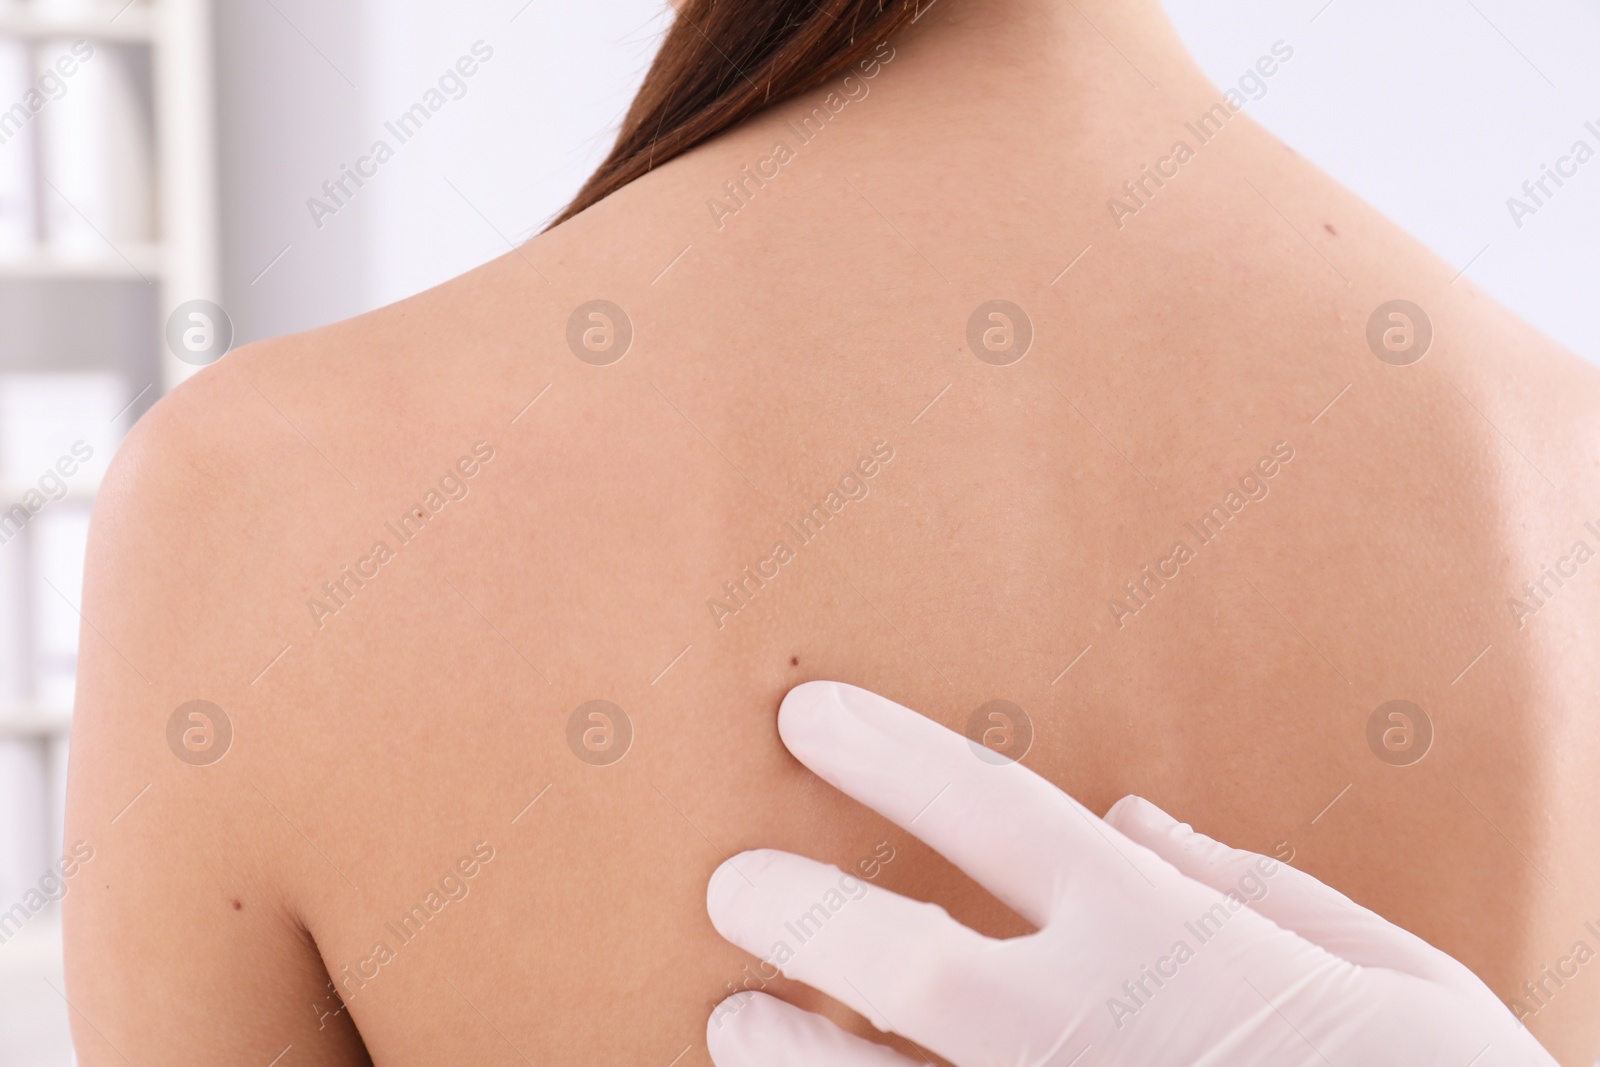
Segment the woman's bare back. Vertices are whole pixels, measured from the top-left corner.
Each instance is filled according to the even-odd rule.
[[[384,1063],[704,1063],[704,1018],[732,982],[817,1003],[716,938],[703,914],[704,879],[727,854],[766,845],[826,858],[1000,935],[1027,928],[927,849],[808,776],[776,740],[777,699],[797,681],[830,676],[873,688],[955,727],[1010,725],[1029,765],[1098,810],[1136,791],[1226,841],[1288,859],[1464,960],[1568,1063],[1588,1063],[1600,1042],[1600,989],[1573,949],[1600,936],[1593,784],[1600,588],[1596,378],[1232,108],[1193,71],[1153,5],[1033,14],[1027,4],[951,0],[858,76],[766,113],[468,276],[357,321],[240,351],[157,407],[128,441],[95,519],[68,833],[96,850],[68,901],[70,986],[82,1063],[234,1060]],[[232,730],[224,758],[184,731],[220,709]]]

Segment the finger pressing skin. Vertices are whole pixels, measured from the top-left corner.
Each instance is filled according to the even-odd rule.
[[[790,751],[823,779],[923,840],[1037,927],[1046,925],[1073,872],[1090,869],[1123,871],[1126,863],[1144,863],[1135,848],[1114,856],[1116,836],[1099,819],[1046,780],[1021,765],[984,759],[968,739],[920,714],[866,690],[838,682],[818,681],[798,685],[784,698],[779,717],[779,732]]]
[[[907,898],[810,859],[778,851],[763,850],[738,854],[717,869],[708,887],[707,907],[714,926],[722,936],[780,969],[785,976],[806,983],[859,1012],[881,1030],[891,1030],[960,1062],[971,1037],[985,1028],[971,1016],[980,1009],[974,997],[955,1004],[940,1000],[949,989],[1002,970],[1008,943],[987,938],[958,923],[941,907]]]
[[[1361,966],[1383,967],[1444,984],[1481,984],[1471,973],[1409,932],[1392,924],[1310,875],[1266,856],[1230,847],[1192,829],[1145,799],[1130,795],[1117,802],[1107,814],[1104,821],[1163,858],[1188,877],[1221,892],[1238,894],[1255,912],[1333,954]]]
[[[844,1032],[827,1019],[759,992],[742,992],[726,999],[715,1009],[707,1024],[707,1048],[716,1067],[915,1067],[915,1062],[892,1050]]]

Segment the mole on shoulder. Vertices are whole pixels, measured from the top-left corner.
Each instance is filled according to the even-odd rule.
[[[231,899],[231,905],[233,910],[238,911],[242,910],[243,906],[241,901],[237,899]]]
[[[795,656],[791,658],[791,666],[799,666],[799,657]]]
[[[1325,223],[1325,228],[1327,232],[1334,236],[1338,236],[1338,232],[1334,226],[1330,223]]]

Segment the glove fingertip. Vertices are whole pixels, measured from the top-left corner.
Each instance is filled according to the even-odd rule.
[[[1104,818],[1105,822],[1131,837],[1138,833],[1140,837],[1169,834],[1183,825],[1158,806],[1136,794],[1129,794],[1118,801],[1108,810]]]
[[[753,991],[745,990],[733,994],[725,998],[716,1005],[709,1016],[707,1026],[708,1045],[731,1026],[734,1018],[753,1003],[759,994]]]
[[[1119,801],[1107,814],[1105,821],[1132,841],[1153,851],[1188,876],[1208,880],[1201,872],[1219,868],[1226,869],[1254,858],[1252,854],[1242,853],[1194,830],[1191,825],[1179,821],[1149,801],[1131,794]]]
[[[735,1064],[738,1060],[733,1051],[739,1047],[738,1017],[754,1004],[759,994],[751,991],[743,991],[732,995],[719,1002],[708,1017],[706,1027],[706,1046],[713,1063],[725,1067]]]
[[[763,875],[774,866],[785,861],[785,854],[776,850],[757,849],[743,852],[726,860],[717,867],[707,884],[706,911],[713,925],[722,936],[739,944],[739,932],[753,909],[759,912],[766,899],[757,887],[763,883]]]

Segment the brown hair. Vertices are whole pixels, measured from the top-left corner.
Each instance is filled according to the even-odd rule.
[[[661,164],[706,141],[766,107],[809,90],[867,56],[893,32],[918,18],[921,12],[914,0],[685,0],[627,114],[613,150],[550,227],[558,225]]]

